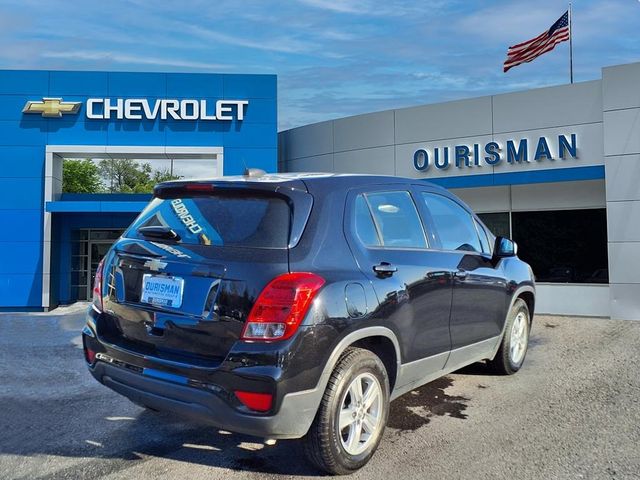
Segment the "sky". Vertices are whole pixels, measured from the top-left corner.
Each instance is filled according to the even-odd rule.
[[[508,46],[532,38],[550,27],[567,9],[568,2],[549,0],[521,1],[435,0],[102,0],[0,0],[0,68],[131,71],[251,73],[273,73],[278,75],[279,130],[360,113],[569,83],[569,49],[567,41],[533,62],[514,68],[504,75],[502,68]],[[573,0],[574,81],[598,79],[604,66],[640,61],[640,0]]]

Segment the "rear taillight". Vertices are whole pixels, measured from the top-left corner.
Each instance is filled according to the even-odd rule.
[[[241,391],[234,391],[235,394],[242,404],[251,410],[262,412],[270,411],[272,404],[272,395],[268,393],[261,393]]]
[[[263,290],[258,297],[249,315],[241,336],[242,340],[260,340],[265,341],[286,339],[292,336],[297,330],[317,293],[326,281],[316,274],[304,272],[282,274],[272,280]]]
[[[96,352],[94,351],[89,347],[85,346],[84,350],[85,358],[86,362],[90,365],[94,365],[96,357]]]
[[[93,296],[92,300],[93,304],[99,311],[103,311],[102,294],[103,268],[104,268],[104,258],[99,263],[96,272],[94,280],[93,291]]]

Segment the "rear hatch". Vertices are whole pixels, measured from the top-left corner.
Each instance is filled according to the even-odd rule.
[[[299,238],[311,208],[311,195],[299,189],[274,185],[236,185],[232,183],[175,183],[156,189],[156,196],[117,243],[105,260],[103,295],[103,314],[98,326],[98,335],[105,341],[132,352],[204,367],[215,367],[222,361],[240,336],[247,317],[257,297],[266,284],[275,277],[289,271],[288,250]]]

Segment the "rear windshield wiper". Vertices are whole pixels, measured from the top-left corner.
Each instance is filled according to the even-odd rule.
[[[137,232],[145,237],[167,239],[177,241],[181,238],[179,234],[172,229],[168,227],[162,226],[145,226],[137,229]]]

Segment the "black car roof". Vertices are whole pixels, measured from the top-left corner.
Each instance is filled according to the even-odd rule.
[[[310,187],[316,186],[340,188],[369,185],[412,183],[427,184],[436,188],[442,188],[425,180],[385,175],[307,172],[291,172],[289,173],[268,173],[255,175],[241,175],[195,180],[180,180],[160,183],[157,187],[174,187],[192,183],[240,183],[244,185],[253,184],[265,186],[269,184],[286,185],[294,188],[306,190]]]

